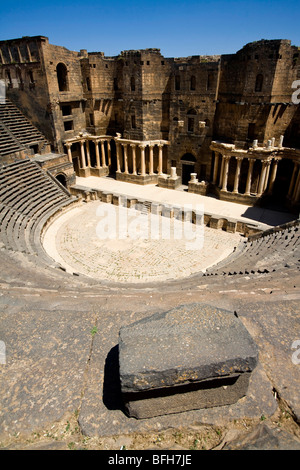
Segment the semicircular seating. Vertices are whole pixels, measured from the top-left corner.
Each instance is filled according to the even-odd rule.
[[[205,276],[218,275],[237,275],[258,274],[278,271],[284,268],[290,268],[299,270],[300,266],[300,222],[299,220],[280,227],[276,227],[260,234],[250,237],[239,245],[236,250],[227,258],[220,263],[209,269],[204,274]]]
[[[43,249],[40,240],[42,229],[49,218],[62,209],[77,201],[77,198],[72,196],[52,179],[49,175],[42,170],[36,162],[28,158],[9,164],[0,167],[0,242],[4,249],[36,256],[49,262],[50,261]]]

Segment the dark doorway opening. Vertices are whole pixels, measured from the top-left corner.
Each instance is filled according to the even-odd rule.
[[[182,183],[183,185],[187,185],[191,178],[190,179],[190,174],[195,172],[195,170],[194,172],[195,166],[191,164],[182,164]]]
[[[289,188],[293,172],[294,164],[293,160],[286,159],[282,159],[278,164],[276,179],[274,184],[272,194],[274,202],[275,201],[278,203],[284,203],[289,190]]]
[[[196,159],[194,155],[190,153],[187,153],[182,156],[181,160],[182,164],[182,183],[183,185],[187,185],[190,180],[190,174],[195,172],[195,167],[194,163],[196,163]]]
[[[56,174],[56,178],[59,182],[61,184],[65,187],[67,187],[67,180],[66,176],[62,174],[58,174],[57,176]]]

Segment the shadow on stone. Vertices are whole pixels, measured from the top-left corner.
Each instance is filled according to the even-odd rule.
[[[119,410],[124,411],[124,407],[121,392],[120,378],[119,371],[119,346],[115,345],[109,352],[106,358],[104,369],[103,397],[103,402],[107,409],[112,410]]]

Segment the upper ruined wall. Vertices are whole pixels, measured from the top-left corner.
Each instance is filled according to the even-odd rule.
[[[154,48],[122,51],[118,56],[108,57],[103,52],[71,51],[63,47],[50,44],[48,38],[41,35],[0,42],[0,78],[5,79],[9,96],[60,151],[64,140],[83,130],[98,134],[113,134],[120,132],[129,138],[145,140],[159,138],[179,138],[185,135],[188,141],[203,134],[203,121],[208,137],[212,135],[235,142],[253,138],[248,131],[249,122],[256,126],[255,131],[257,138],[263,140],[270,135],[281,135],[293,117],[295,109],[291,106],[284,111],[270,113],[269,104],[281,106],[291,101],[292,90],[291,86],[294,80],[300,79],[300,67],[299,48],[291,45],[290,40],[264,40],[252,42],[233,54],[221,55],[205,55],[171,58],[164,57],[159,49]]]

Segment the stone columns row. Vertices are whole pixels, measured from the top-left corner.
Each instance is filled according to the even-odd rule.
[[[241,167],[243,159],[247,158],[249,163],[247,176],[246,187],[244,195],[249,196],[251,187],[253,173],[253,169],[256,159],[242,156],[221,155],[222,159],[219,181],[219,186],[222,191],[227,191],[227,186],[230,158],[236,158],[236,167],[234,183],[233,193],[237,194],[239,189]],[[262,167],[256,196],[260,197],[266,190],[269,184],[268,192],[272,193],[273,188],[276,177],[278,163],[281,158],[274,158],[273,161],[271,175],[270,174],[271,160],[262,160]],[[217,185],[217,179],[219,160],[220,155],[216,153],[215,157],[213,175],[213,183]]]
[[[117,156],[117,172],[121,172],[121,165],[123,160],[124,166],[124,173],[129,175],[128,166],[128,146],[130,146],[132,150],[132,174],[137,175],[136,153],[137,148],[141,149],[140,150],[140,172],[141,176],[146,176],[146,161],[145,152],[147,145],[149,148],[149,175],[154,175],[153,160],[154,146],[157,145],[158,147],[158,175],[161,175],[163,172],[163,144],[142,144],[126,142],[116,142]],[[123,147],[123,153],[121,152]]]
[[[111,149],[109,140],[90,139],[83,139],[79,141],[80,145],[80,164],[82,169],[89,167],[91,167],[90,152],[89,144],[90,140],[94,141],[95,146],[96,162],[96,168],[105,168],[111,164]],[[69,161],[72,163],[72,152],[71,147],[73,143],[77,143],[78,141],[74,142],[69,142],[65,143],[67,149]],[[100,161],[99,142],[101,146],[101,163]],[[105,149],[105,142],[107,142],[107,156]]]

